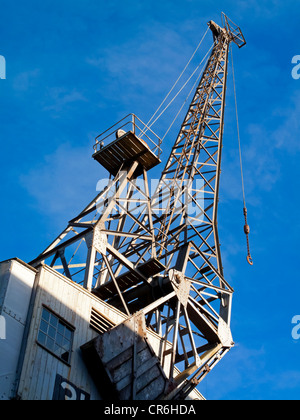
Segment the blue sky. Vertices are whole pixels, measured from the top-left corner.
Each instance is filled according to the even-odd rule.
[[[293,55],[300,55],[299,32],[300,3],[293,0],[234,0],[163,0],[116,0],[4,1],[0,1],[1,18],[0,33],[0,54],[6,58],[6,80],[0,80],[0,130],[1,152],[0,182],[1,194],[1,231],[0,260],[16,257],[28,262],[39,254],[65,226],[96,194],[96,183],[107,174],[91,157],[94,137],[130,112],[136,113],[144,122],[148,121],[178,76],[205,32],[207,20],[212,19],[219,23],[222,10],[241,27],[248,43],[243,49],[233,48],[243,154],[246,194],[251,231],[250,240],[254,263],[252,268],[245,263],[246,247],[243,226],[242,199],[234,109],[232,75],[229,70],[219,214],[219,229],[226,278],[235,290],[232,317],[232,329],[236,346],[208,376],[200,389],[208,399],[300,399],[300,342],[291,338],[292,318],[300,313],[300,281],[297,267],[300,229],[299,219],[300,81],[291,77]],[[179,99],[153,128],[159,135],[163,135],[184,99]],[[179,128],[180,118],[164,141],[163,147],[166,160]],[[195,66],[207,51],[211,39],[207,39],[195,59]]]

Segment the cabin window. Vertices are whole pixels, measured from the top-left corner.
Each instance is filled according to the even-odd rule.
[[[74,334],[74,329],[59,317],[43,306],[42,313],[37,342],[60,359],[66,363],[70,363],[72,347],[73,338]]]

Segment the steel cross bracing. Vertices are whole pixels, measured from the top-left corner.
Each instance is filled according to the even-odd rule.
[[[144,314],[147,327],[161,336],[162,344],[158,358],[170,382],[162,398],[171,399],[185,398],[233,346],[230,328],[231,307],[233,288],[224,280],[217,226],[217,217],[225,100],[229,45],[232,40],[241,47],[245,43],[241,30],[224,15],[225,25],[223,29],[213,22],[209,23],[214,36],[214,46],[169,158],[152,195],[153,183],[148,178],[148,169],[159,163],[159,145],[151,151],[140,138],[152,131],[133,115],[131,130],[126,131],[126,122],[122,121],[123,132],[118,131],[117,139],[108,146],[102,146],[93,157],[111,171],[110,181],[93,201],[75,218],[71,220],[63,232],[31,265],[35,266],[45,262],[71,279],[79,283],[105,301],[122,311],[129,317],[138,312]]]

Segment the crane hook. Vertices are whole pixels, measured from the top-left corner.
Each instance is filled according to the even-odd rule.
[[[249,237],[250,232],[250,228],[248,224],[247,217],[247,210],[246,205],[243,210],[245,219],[244,233],[245,233],[247,240],[247,252],[248,252],[247,257],[247,261],[252,267],[253,263],[253,260],[251,256],[250,250]]]
[[[253,261],[251,255],[247,255],[247,259],[248,263],[252,266],[253,265]]]

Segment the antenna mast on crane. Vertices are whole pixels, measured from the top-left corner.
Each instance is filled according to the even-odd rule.
[[[233,346],[230,324],[233,288],[224,279],[217,224],[217,217],[229,45],[233,42],[240,48],[246,43],[240,28],[222,13],[222,27],[211,21],[207,23],[213,34],[213,48],[168,160],[153,194],[147,172],[160,163],[161,142],[151,129],[133,114],[125,118],[97,138],[93,157],[110,172],[110,181],[95,199],[76,217],[70,221],[66,229],[40,256],[30,263],[34,267],[46,262],[71,280],[76,282],[127,317],[121,325],[109,325],[96,339],[82,346],[83,355],[95,381],[104,394],[119,399],[185,399]],[[149,335],[153,334],[160,343],[155,349],[149,340]],[[130,363],[121,376],[116,374],[126,361]]]

